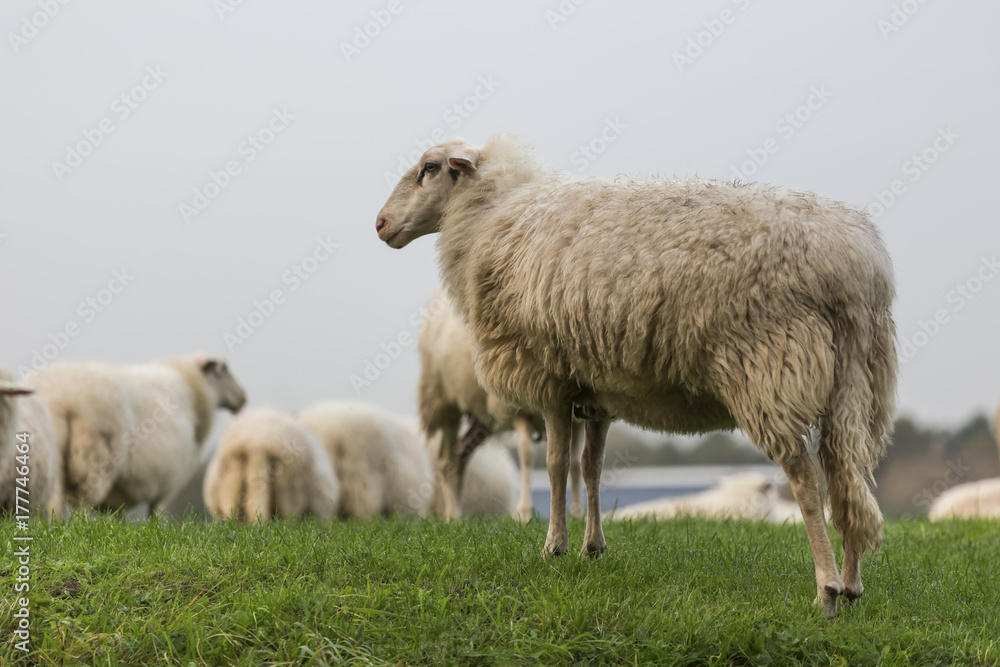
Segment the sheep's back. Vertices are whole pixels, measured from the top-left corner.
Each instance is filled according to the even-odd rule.
[[[299,418],[320,440],[331,458],[341,486],[341,513],[349,515],[357,511],[356,507],[384,514],[399,512],[423,515],[430,504],[430,494],[412,494],[422,483],[433,479],[433,473],[421,440],[409,424],[380,409],[361,403],[324,402],[307,407],[298,413]]]
[[[482,219],[469,222],[476,230],[459,272],[445,277],[459,295],[481,354],[498,356],[519,367],[530,367],[613,395],[639,385],[656,387],[666,395],[673,389],[702,385],[700,374],[732,339],[787,331],[789,322],[796,319],[820,337],[832,338],[829,323],[845,305],[858,304],[887,309],[893,294],[890,262],[875,229],[860,212],[808,193],[704,181],[593,180],[536,184],[537,196],[515,195],[522,199],[516,207],[495,206]],[[509,400],[518,400],[517,392],[493,377],[486,387]],[[541,388],[527,405],[536,406],[564,398],[544,396]],[[707,404],[704,409],[725,421],[717,406]],[[445,229],[441,241],[446,264],[449,252]]]

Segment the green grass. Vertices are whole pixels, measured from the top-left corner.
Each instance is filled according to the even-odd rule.
[[[540,557],[546,523],[405,521],[395,519],[322,525],[306,521],[256,527],[227,523],[149,521],[138,526],[111,518],[77,519],[65,523],[32,525],[32,653],[26,657],[14,648],[13,600],[15,531],[9,520],[0,527],[0,600],[0,663],[77,664],[480,664],[837,664],[1000,664],[1000,524],[985,522],[930,523],[915,521],[887,524],[885,547],[862,565],[866,596],[831,621],[823,621],[811,605],[816,585],[803,527],[693,520],[605,525],[610,551],[598,562],[572,555],[546,561]],[[571,523],[571,544],[579,549],[584,523]]]

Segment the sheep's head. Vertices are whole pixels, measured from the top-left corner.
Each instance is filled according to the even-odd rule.
[[[199,367],[207,382],[212,388],[218,398],[218,406],[229,410],[235,413],[239,412],[246,402],[246,395],[244,390],[231,374],[225,361],[219,358],[207,357],[199,360]]]
[[[422,155],[418,163],[404,174],[378,215],[376,227],[379,238],[392,248],[402,248],[418,237],[438,231],[444,209],[454,190],[475,173],[479,159],[479,149],[461,139],[455,138],[431,148]]]

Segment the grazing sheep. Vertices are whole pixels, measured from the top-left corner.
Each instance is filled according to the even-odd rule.
[[[698,516],[715,519],[727,519],[767,520],[778,523],[786,521],[800,522],[801,518],[796,505],[780,498],[774,480],[758,472],[745,472],[724,477],[713,487],[705,491],[686,496],[657,499],[619,508],[606,514],[604,518],[620,520],[650,517],[660,519],[682,516]]]
[[[528,521],[533,515],[533,503],[530,488],[530,475],[534,446],[533,433],[543,430],[544,424],[540,418],[506,404],[487,393],[475,377],[473,341],[444,291],[438,290],[433,296],[427,309],[427,318],[420,334],[421,371],[418,396],[419,409],[424,436],[431,442],[439,433],[445,445],[436,456],[443,517],[458,518],[461,505],[454,501],[464,485],[464,466],[475,447],[491,434],[515,430],[518,436],[517,444],[521,473],[521,490],[517,508],[517,517]],[[572,496],[572,514],[582,516],[580,454],[582,450],[582,426],[574,424],[570,469]],[[470,437],[459,439],[460,423],[463,413],[471,418]]]
[[[61,462],[51,418],[43,405],[30,389],[14,385],[11,376],[0,368],[0,512],[18,513],[19,508],[27,508],[32,514],[41,510],[46,517],[59,518],[63,515],[63,496],[61,478]],[[26,478],[27,482],[22,487],[17,480]],[[18,438],[23,433],[27,434],[26,439]],[[23,489],[19,496],[17,491],[19,486]]]
[[[958,485],[946,490],[932,503],[928,515],[930,520],[934,521],[950,518],[1000,518],[1000,478],[994,478]]]
[[[356,403],[322,402],[301,410],[297,416],[321,442],[330,458],[340,486],[339,516],[344,519],[354,517],[368,519],[378,515],[400,514],[424,516],[428,511],[433,495],[434,472],[427,452],[421,439],[406,422],[376,407]]]
[[[574,413],[588,418],[582,468],[589,499],[583,553],[598,554],[606,549],[600,518],[599,486],[607,428],[612,417],[655,430],[691,433],[740,427],[766,456],[782,465],[802,511],[816,569],[817,601],[827,618],[836,614],[839,596],[861,596],[860,557],[882,543],[882,517],[871,489],[873,470],[890,441],[897,367],[894,324],[889,310],[895,294],[891,263],[877,230],[864,213],[812,194],[757,185],[694,180],[586,179],[550,175],[530,148],[512,137],[496,136],[480,148],[456,138],[430,148],[402,178],[376,219],[377,235],[392,248],[401,248],[424,234],[438,232],[442,281],[476,342],[476,375],[488,393],[545,418],[548,441],[547,463],[552,487],[552,510],[544,554],[569,550],[564,503],[571,426]],[[819,457],[828,483],[833,522],[844,537],[843,573],[838,573],[820,498],[817,469],[810,460],[802,436],[817,423],[820,429]]]
[[[518,473],[505,445],[495,436],[488,439],[471,454],[465,472],[465,483],[462,487],[459,499],[459,508],[462,516],[473,516],[481,518],[497,518],[518,516]],[[434,476],[435,487],[430,511],[437,516],[449,518],[446,509],[445,498],[439,476]],[[436,458],[440,449],[441,434],[427,441],[427,448],[432,461]]]
[[[66,493],[75,504],[84,508],[118,509],[148,502],[152,512],[159,512],[198,469],[200,448],[212,426],[217,408],[238,412],[246,402],[245,392],[235,380],[222,359],[195,355],[140,365],[120,366],[99,362],[65,362],[52,365],[29,380],[52,416],[64,465]]]
[[[327,521],[336,517],[340,493],[339,486],[326,451],[316,437],[294,416],[270,407],[256,407],[237,416],[227,428],[207,469],[204,485],[204,496],[207,508],[217,518],[237,517],[240,521],[267,522],[272,519],[308,515]]]

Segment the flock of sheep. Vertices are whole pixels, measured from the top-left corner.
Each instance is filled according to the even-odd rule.
[[[93,362],[62,362],[50,366],[17,387],[8,374],[0,370],[0,508],[17,513],[16,486],[26,486],[30,507],[58,519],[65,515],[66,505],[89,510],[123,510],[146,504],[157,514],[196,475],[204,442],[220,408],[236,413],[209,462],[203,492],[207,509],[218,518],[236,517],[252,522],[306,515],[322,519],[365,518],[396,513],[423,517],[430,512],[446,515],[433,463],[440,440],[425,439],[416,425],[369,405],[331,402],[315,404],[293,414],[264,406],[241,411],[247,396],[222,359],[193,355],[140,365],[122,366]],[[461,500],[466,514],[489,517],[513,515],[517,474],[503,444],[493,443],[476,451],[466,473],[472,482]]]
[[[597,555],[605,550],[599,489],[606,433],[613,418],[651,429],[684,433],[739,428],[785,472],[798,506],[774,509],[773,519],[801,519],[816,563],[817,604],[827,618],[836,614],[840,596],[852,601],[863,595],[859,560],[882,542],[882,517],[872,491],[874,469],[891,439],[897,370],[891,263],[880,236],[864,213],[812,194],[748,184],[694,180],[582,179],[550,173],[526,143],[498,135],[479,148],[457,138],[433,147],[404,175],[376,219],[377,236],[394,249],[428,233],[438,233],[444,292],[435,295],[420,340],[419,427],[372,406],[327,402],[291,414],[264,406],[241,411],[247,396],[220,358],[190,356],[137,366],[65,361],[45,369],[19,387],[0,375],[0,504],[12,508],[19,431],[31,433],[31,506],[60,515],[66,501],[80,508],[119,509],[146,503],[157,512],[195,475],[202,445],[220,408],[236,413],[210,461],[204,484],[205,503],[212,515],[258,521],[308,514],[324,519],[403,513],[532,517],[529,466],[535,437],[545,434],[552,501],[544,555],[568,551],[566,520],[567,479],[573,488],[571,513],[582,514],[581,477],[587,488],[584,554]],[[773,498],[773,483],[742,476],[698,497],[619,510],[617,517],[692,514],[747,516],[748,488],[756,497]],[[501,446],[479,446],[490,436],[514,431],[521,465],[520,498],[513,464]],[[826,512],[843,537],[843,566],[839,572],[826,526]],[[984,509],[986,496],[1000,496],[996,483],[954,503]]]

